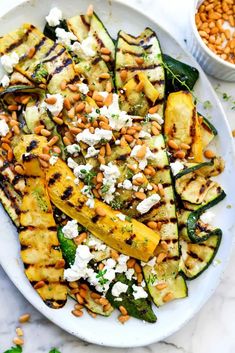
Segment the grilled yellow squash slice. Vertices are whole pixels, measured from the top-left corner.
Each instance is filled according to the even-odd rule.
[[[117,217],[118,211],[111,210],[111,207],[96,199],[94,209],[90,208],[86,205],[87,197],[81,191],[84,185],[81,181],[78,186],[73,183],[74,177],[72,172],[62,160],[58,160],[56,164],[50,166],[46,174],[49,195],[52,202],[58,208],[70,217],[76,220],[90,231],[95,236],[106,243],[109,246],[124,254],[147,262],[154,254],[154,251],[159,241],[159,234],[155,232],[143,224],[134,219],[122,221]],[[100,216],[98,210],[103,211],[103,216]]]
[[[184,91],[180,91],[169,94],[166,105],[165,116],[165,123],[164,127],[167,140],[172,140],[179,146],[183,143],[189,145],[190,149],[186,150],[186,157],[194,157],[193,162],[201,162],[203,154],[202,153],[203,148],[202,144],[201,135],[201,129],[192,94]]]
[[[35,156],[31,155],[23,157],[23,165],[27,179],[26,187],[21,206],[19,239],[21,244],[21,257],[25,267],[25,274],[45,303],[52,308],[57,308],[61,307],[65,304],[67,297],[67,288],[63,281],[64,262],[57,237],[57,230],[47,190],[44,172],[40,168],[39,162]]]

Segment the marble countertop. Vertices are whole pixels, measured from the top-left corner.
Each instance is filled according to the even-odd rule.
[[[122,349],[122,353],[139,353],[150,352],[173,353],[206,353],[210,352],[217,353],[235,353],[235,347],[234,324],[235,312],[235,278],[234,274],[235,262],[235,256],[233,256],[225,272],[223,279],[221,283],[212,297],[202,309],[185,327],[175,334],[160,342],[146,347],[131,349]],[[24,324],[25,340],[24,353],[46,353],[53,347],[57,347],[63,353],[73,353],[78,352],[83,353],[100,352],[115,353],[121,350],[95,346],[79,340],[63,331],[51,323],[46,319],[29,304],[14,286],[0,267],[0,300],[1,304],[0,313],[0,352],[4,351],[10,347],[14,336],[18,318],[22,314],[28,311],[31,315],[30,323]],[[128,3],[138,8],[153,17],[170,32],[185,46],[184,39],[187,25],[188,11],[194,0],[129,0]],[[235,95],[234,84],[216,80],[209,77],[211,82],[214,87],[220,85],[220,92],[225,92],[229,95],[233,95],[235,101]],[[235,112],[231,110],[231,103],[223,100],[221,93],[217,93],[226,111],[231,128],[235,130]],[[17,4],[21,2],[21,0],[0,1],[0,13],[1,15]]]

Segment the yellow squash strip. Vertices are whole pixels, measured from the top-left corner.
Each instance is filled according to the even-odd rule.
[[[187,150],[187,157],[194,157],[194,162],[201,162],[203,158],[202,150],[201,129],[192,94],[188,92],[181,91],[169,94],[166,105],[165,116],[165,123],[164,128],[167,141],[172,140],[179,146],[183,143],[190,146],[190,150]]]
[[[84,185],[80,181],[79,185],[75,185],[73,181],[75,177],[72,172],[62,160],[58,160],[56,164],[49,167],[46,176],[49,195],[52,202],[58,208],[70,217],[76,220],[90,231],[95,236],[106,243],[107,245],[124,254],[147,262],[153,255],[156,247],[159,241],[159,235],[143,224],[133,219],[130,221],[121,221],[117,216],[120,212],[112,210],[111,207],[96,199],[94,209],[85,205],[87,198],[81,191]]]
[[[19,238],[22,248],[21,253],[21,257],[25,267],[25,273],[27,277],[47,305],[53,308],[59,308],[65,304],[67,296],[67,288],[63,281],[64,262],[57,237],[56,223],[54,219],[51,205],[47,190],[44,172],[41,169],[37,158],[32,155],[23,158],[23,166],[27,180],[26,187],[21,206],[20,222],[21,230],[19,234]]]

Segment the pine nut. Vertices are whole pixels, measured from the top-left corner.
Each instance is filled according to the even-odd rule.
[[[75,282],[69,282],[69,287],[73,288],[75,288],[73,289],[78,288],[78,282],[74,281]]]
[[[49,166],[49,164],[45,161],[39,158],[40,165],[44,168],[48,168]]]
[[[108,55],[101,55],[101,57],[105,62],[109,62],[110,60],[110,56]]]
[[[111,249],[110,254],[113,259],[116,260],[119,258],[119,255],[117,251],[113,249]]]
[[[128,72],[126,72],[128,71],[124,69],[120,71],[120,77],[122,81],[126,81]]]
[[[141,80],[136,87],[136,91],[139,92],[143,91],[144,88],[144,84]]]
[[[13,111],[17,111],[18,109],[18,105],[9,105],[8,108],[8,110]]]
[[[39,154],[39,158],[44,161],[48,162],[50,159],[50,155],[48,154]]]
[[[163,186],[160,182],[157,186],[158,186],[158,189],[160,196],[164,196],[165,194]]]
[[[174,157],[181,159],[185,158],[186,153],[184,151],[180,150],[174,153]]]
[[[129,143],[133,142],[134,141],[134,137],[128,134],[125,134],[124,136],[126,141]]]
[[[69,91],[76,92],[78,91],[78,87],[77,86],[72,84],[68,84],[68,86],[67,87],[71,90]]]
[[[122,315],[127,315],[128,313],[125,307],[123,306],[119,306],[119,309]]]
[[[110,81],[109,80],[106,84],[106,90],[108,93],[112,92],[112,85]]]
[[[25,174],[24,170],[20,165],[16,165],[14,169],[17,174],[24,175]]]
[[[91,317],[96,318],[97,316],[97,314],[88,309],[87,308],[87,312]]]
[[[90,295],[92,299],[100,299],[101,297],[101,295],[97,293],[93,292],[90,294]]]
[[[42,128],[40,132],[41,134],[42,135],[46,137],[49,137],[51,134],[52,133],[48,130],[44,128],[43,129]]]
[[[169,140],[168,142],[168,146],[173,149],[178,150],[179,148],[179,147],[175,141],[173,140]]]
[[[96,102],[99,101],[103,102],[104,99],[103,96],[102,97],[99,93],[98,94],[95,90],[92,97]]]
[[[51,97],[47,97],[45,100],[46,103],[50,105],[54,105],[57,101],[57,98],[53,96],[49,96]]]
[[[128,315],[120,315],[118,318],[119,322],[123,324],[126,322],[130,319],[130,316]]]
[[[109,143],[107,143],[105,147],[106,147],[106,156],[108,156],[108,157],[112,155],[112,150]]]
[[[204,156],[209,159],[211,159],[215,157],[215,153],[211,150],[205,150],[204,152]]]
[[[109,79],[110,78],[110,74],[108,73],[103,73],[99,75],[99,78],[102,79]]]
[[[106,98],[105,97],[104,104],[106,106],[110,106],[112,104],[113,100],[113,94],[111,93],[110,92]]]
[[[22,346],[24,344],[24,340],[18,337],[16,337],[13,339],[13,343],[16,345]]]
[[[106,55],[110,55],[111,53],[110,49],[106,48],[107,47],[102,47],[100,51],[101,51],[101,53]]]
[[[28,322],[30,318],[30,314],[26,313],[26,314],[21,315],[18,320],[20,323],[24,323]]]
[[[40,134],[41,131],[44,127],[44,125],[38,125],[38,126],[34,128],[34,130],[35,134]]]
[[[64,102],[63,104],[65,108],[68,112],[71,108],[71,103],[69,99],[67,98],[65,98],[64,101]]]
[[[83,316],[83,311],[79,310],[80,309],[76,309],[72,311],[72,314],[77,317],[79,317]]]
[[[158,105],[155,106],[150,108],[148,112],[150,113],[148,114],[154,114],[158,111],[159,107]]]
[[[23,330],[19,327],[16,328],[16,333],[18,337],[22,337],[24,334],[23,335]]]
[[[57,136],[53,136],[55,137],[52,137],[49,141],[47,145],[50,147],[57,143],[57,142],[59,139],[59,137]]]
[[[110,310],[112,306],[111,305],[110,303],[107,304],[103,306],[103,311],[106,312]]]
[[[10,148],[7,152],[7,159],[10,163],[13,159],[14,155],[13,154],[13,150],[11,149]]]
[[[144,192],[135,192],[134,195],[135,197],[141,200],[143,200],[147,197],[146,196]]]
[[[71,142],[68,137],[64,136],[63,139],[63,141],[66,146],[71,145]]]
[[[146,145],[143,145],[138,151],[136,154],[136,157],[140,159],[143,159],[145,157],[147,149]]]
[[[109,304],[108,300],[105,298],[101,297],[99,300],[100,304],[103,306]]]
[[[31,47],[28,51],[27,55],[29,59],[33,58],[33,56],[34,56],[36,51],[35,47]]]
[[[61,90],[64,91],[66,88],[67,82],[64,80],[63,80],[60,85]]]
[[[12,127],[14,128],[12,128],[15,134],[18,135],[20,134],[20,130],[18,126],[16,125],[14,126]]]
[[[106,211],[100,206],[99,206],[95,208],[95,211],[98,216],[102,217],[106,216]]]
[[[45,282],[42,280],[38,282],[34,285],[34,289],[38,289],[43,287],[44,285],[45,287]]]
[[[189,145],[185,143],[181,143],[180,146],[183,150],[184,149],[189,150],[191,148],[190,145]]]
[[[81,310],[85,307],[81,304],[76,303],[74,306],[74,309],[79,310]]]
[[[83,299],[86,299],[87,297],[87,290],[83,288],[80,289],[80,294]]]
[[[169,292],[163,297],[163,302],[165,302],[165,303],[170,301],[174,298],[173,293]]]
[[[53,146],[53,152],[57,153],[55,154],[60,154],[61,153],[61,149],[57,146]]]
[[[134,268],[136,261],[134,258],[132,258],[128,260],[127,263],[127,267],[130,268]]]
[[[83,304],[84,303],[84,299],[80,296],[81,295],[77,293],[76,296],[76,300],[77,300],[79,304]]]
[[[78,236],[74,238],[74,243],[75,241],[76,245],[80,245],[87,237],[87,233],[85,232],[82,233],[78,235]]]
[[[165,283],[160,283],[156,285],[156,287],[158,290],[162,290],[166,288],[167,286],[167,284]]]
[[[105,158],[99,155],[98,158],[99,163],[105,165]]]
[[[136,57],[135,60],[138,65],[142,65],[144,63],[144,59],[140,57]]]
[[[137,274],[139,273],[143,273],[142,272],[140,265],[136,262],[134,266],[134,269]]]
[[[151,129],[152,134],[156,136],[160,134],[160,133],[156,127],[154,126],[152,126]]]
[[[157,229],[157,223],[154,221],[149,221],[147,224],[148,227],[154,230]]]

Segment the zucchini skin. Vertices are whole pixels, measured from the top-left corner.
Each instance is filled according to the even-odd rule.
[[[57,37],[56,36],[56,28],[61,28],[65,30],[66,31],[68,31],[68,28],[66,20],[61,20],[59,24],[60,25],[58,25],[54,27],[50,26],[47,22],[42,33],[50,39],[54,41],[56,41]]]
[[[166,54],[163,54],[163,61],[165,62],[166,66],[170,68],[170,69],[179,79],[181,81],[186,84],[189,89],[192,90],[196,83],[199,77],[199,71],[195,68],[187,64],[177,60]],[[183,90],[187,87],[185,85],[180,83],[179,81],[174,79],[173,75],[166,68],[166,89],[167,93],[175,92],[176,91]]]
[[[122,273],[115,278],[115,281],[110,288],[106,295],[107,298],[112,305],[114,307],[118,309],[121,304],[127,311],[129,315],[138,319],[143,320],[150,323],[155,323],[157,320],[157,318],[151,307],[151,302],[149,298],[142,298],[135,300],[133,294],[132,285],[136,283],[133,281],[129,281]],[[128,287],[127,292],[120,294],[120,298],[122,298],[122,301],[116,301],[111,292],[114,284],[119,281],[129,286]]]
[[[187,225],[188,235],[192,242],[199,243],[208,239],[209,237],[210,236],[200,237],[196,236],[195,230],[196,228],[196,224],[201,214],[210,208],[214,206],[224,199],[226,197],[226,193],[222,190],[222,192],[214,199],[205,205],[200,207],[196,210],[192,212],[189,216],[187,221]],[[220,232],[222,231],[218,230],[216,233],[217,235],[221,234]]]
[[[62,227],[60,226],[57,231],[57,235],[64,260],[66,261],[67,266],[69,266],[73,265],[75,260],[76,250],[77,247],[73,240],[65,237],[62,230]]]
[[[189,173],[197,171],[197,170],[202,168],[206,166],[213,166],[213,160],[212,160],[208,162],[199,163],[191,167],[184,169],[178,173],[178,174],[174,176],[175,180],[176,180]]]

